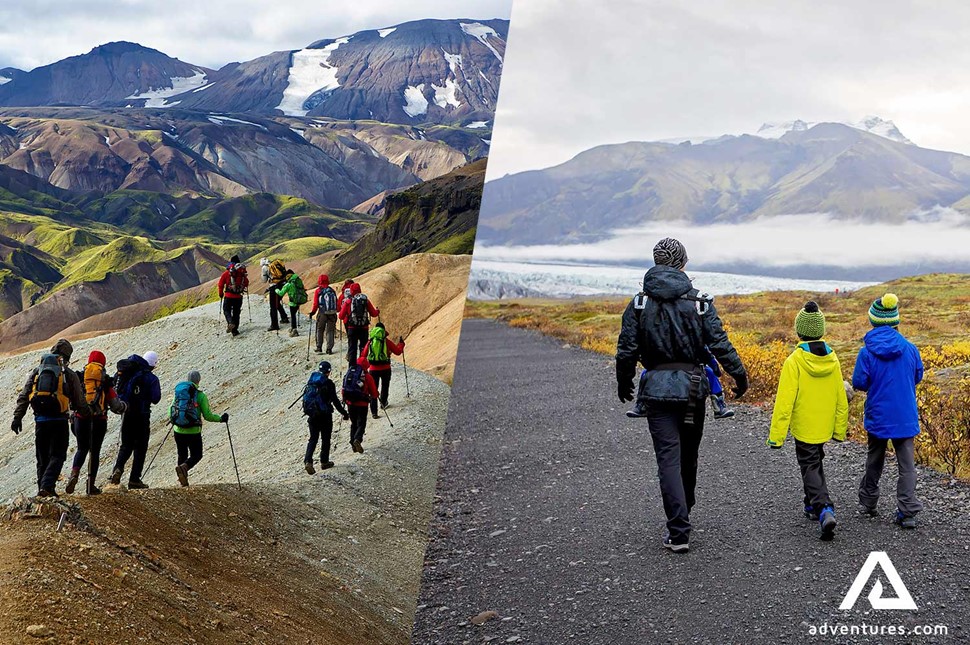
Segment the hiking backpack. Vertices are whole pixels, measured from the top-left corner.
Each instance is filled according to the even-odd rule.
[[[348,401],[355,402],[369,402],[369,397],[365,391],[366,375],[364,369],[358,365],[354,365],[349,368],[347,373],[344,378],[343,385],[344,398]]]
[[[386,340],[386,332],[378,326],[370,332],[369,340],[367,360],[372,363],[386,363],[390,362],[390,355],[388,351]]]
[[[324,314],[335,314],[337,309],[336,302],[337,297],[335,291],[329,287],[321,288],[318,294],[318,303],[317,303],[319,311]]]
[[[319,372],[315,372],[310,375],[309,380],[304,390],[302,401],[302,407],[305,415],[312,418],[327,414],[333,414],[333,409],[332,405],[325,396],[325,386],[326,376]]]
[[[308,301],[308,295],[301,278],[294,273],[289,280],[293,287],[293,291],[289,298],[290,306],[300,306],[304,304]]]
[[[229,273],[229,283],[226,287],[225,291],[234,294],[242,294],[246,291],[245,283],[246,285],[247,272],[244,264],[240,263],[234,263],[229,265],[228,269]]]
[[[142,364],[143,360],[139,355],[133,355],[128,358],[118,361],[115,379],[118,397],[130,406],[136,403],[141,403],[142,393],[141,376],[145,369]]]
[[[348,288],[344,288],[343,292],[343,296],[345,300],[351,300],[353,296],[352,291],[349,286]]]
[[[174,400],[170,416],[170,420],[173,425],[180,428],[193,428],[201,425],[201,416],[200,407],[197,401],[197,387],[192,382],[183,382],[176,385]]]
[[[268,267],[270,279],[274,282],[279,282],[285,279],[286,268],[282,261],[276,259],[271,262]]]
[[[60,357],[56,354],[46,354],[42,357],[37,373],[34,378],[29,403],[36,416],[56,416],[65,414],[69,411],[70,402],[64,391],[64,370],[60,364]]]
[[[365,294],[360,293],[353,296],[350,307],[350,314],[348,323],[355,327],[367,327],[370,323],[370,314],[368,308],[368,299]]]
[[[92,416],[99,416],[105,412],[109,378],[104,367],[100,363],[92,362],[85,366],[84,370],[77,371],[77,375],[84,388],[86,400],[90,407]]]

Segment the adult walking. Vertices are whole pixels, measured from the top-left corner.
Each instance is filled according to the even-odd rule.
[[[378,402],[382,409],[388,406],[389,391],[391,375],[391,355],[402,355],[405,348],[405,343],[402,337],[399,344],[389,338],[383,323],[378,322],[369,334],[369,340],[363,352],[370,364],[369,371],[379,391],[379,399],[371,400],[371,409],[374,419],[378,418]]]
[[[311,319],[317,314],[315,330],[316,353],[322,353],[324,340],[326,337],[327,355],[332,354],[335,340],[338,307],[336,293],[329,283],[329,277],[326,273],[318,276],[318,286],[313,295],[313,304],[309,315]]]
[[[119,364],[118,389],[119,396],[127,405],[127,409],[122,419],[121,434],[121,445],[110,480],[110,484],[119,485],[128,459],[133,459],[128,484],[128,489],[144,489],[148,487],[141,479],[150,438],[151,406],[159,403],[161,399],[160,381],[153,373],[159,357],[155,351],[148,351],[143,356],[133,355]]]
[[[282,303],[282,300],[277,293],[277,289],[281,289],[285,285],[286,279],[286,268],[282,261],[276,259],[266,265],[266,273],[270,285],[267,290],[269,296],[270,314],[271,325],[266,331],[279,331],[279,325],[281,321],[284,324],[289,324],[290,320]]]
[[[245,266],[241,263],[238,255],[233,255],[226,269],[221,276],[218,285],[218,291],[220,299],[223,303],[223,313],[227,323],[227,332],[236,337],[239,333],[240,318],[244,295],[248,289],[249,281]]]
[[[710,392],[704,370],[709,350],[735,382],[733,390],[736,398],[742,397],[748,386],[746,372],[719,319],[711,297],[696,290],[684,270],[688,261],[686,250],[678,240],[666,238],[657,243],[653,251],[655,265],[644,276],[642,292],[634,297],[624,312],[617,344],[616,373],[620,402],[633,401],[637,362],[649,371],[637,396],[647,409],[646,415],[658,463],[658,475],[667,523],[662,542],[664,547],[679,553],[688,552],[691,527],[689,515],[694,503],[699,447],[703,432],[705,401]]]
[[[299,307],[307,302],[307,294],[301,278],[290,269],[286,269],[286,279],[282,288],[273,290],[280,299],[287,297],[290,311],[290,318],[291,328],[289,334],[292,338],[299,335],[298,328],[298,317]]]
[[[350,297],[342,299],[340,312],[338,316],[344,323],[347,331],[348,345],[347,363],[353,367],[361,355],[369,339],[370,323],[372,317],[376,318],[380,316],[380,312],[362,291],[359,283],[353,283],[350,287]]]
[[[227,423],[229,419],[228,412],[219,415],[212,413],[206,393],[200,389],[201,375],[196,369],[187,373],[187,379],[176,386],[172,402],[169,409],[169,418],[174,430],[174,434],[177,450],[177,464],[175,471],[181,487],[189,486],[188,473],[203,458],[202,426],[203,420],[216,423]]]

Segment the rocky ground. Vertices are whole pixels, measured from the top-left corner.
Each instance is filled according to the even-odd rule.
[[[895,466],[887,464],[877,519],[857,514],[855,492],[864,464],[864,448],[856,444],[829,444],[825,467],[840,523],[832,542],[819,541],[816,525],[801,514],[801,483],[792,445],[775,452],[764,447],[770,414],[753,407],[739,406],[736,419],[714,421],[707,415],[690,554],[676,556],[660,547],[664,518],[656,477],[655,459],[645,420],[628,419],[616,397],[612,360],[531,332],[511,329],[491,321],[467,320],[464,324],[423,582],[413,642],[422,644],[495,643],[710,643],[910,643],[967,642],[970,637],[970,486],[926,469],[919,469],[918,491],[926,506],[919,530],[906,532],[893,525]],[[867,584],[853,611],[837,609],[871,551],[887,551],[917,605],[918,611],[872,611],[867,600],[872,584]],[[907,634],[812,636],[811,629],[825,626],[900,628]],[[950,636],[918,636],[910,631],[922,625],[946,625]],[[885,576],[885,596],[895,596]]]
[[[268,311],[253,308],[253,324],[244,308],[243,335],[230,339],[214,304],[177,314],[154,323],[76,343],[75,367],[95,348],[105,351],[111,364],[132,352],[157,351],[166,407],[173,387],[189,369],[200,369],[213,410],[230,412],[230,428],[243,487],[237,488],[225,425],[205,424],[205,458],[192,472],[190,489],[176,486],[174,440],[165,438],[164,413],[156,410],[149,456],[163,446],[145,480],[152,488],[142,492],[110,487],[100,497],[66,496],[61,499],[70,516],[63,531],[55,532],[59,510],[45,504],[37,518],[23,519],[38,511],[17,496],[35,492],[32,429],[29,417],[20,436],[0,431],[0,498],[19,511],[0,522],[0,642],[23,642],[31,628],[55,642],[78,643],[196,642],[200,643],[253,642],[405,643],[409,639],[449,389],[440,381],[413,369],[408,372],[411,397],[407,397],[403,369],[397,364],[391,390],[390,419],[370,420],[362,456],[350,451],[346,421],[335,431],[334,469],[310,477],[302,469],[307,427],[298,406],[286,409],[301,391],[308,373],[322,357],[313,353],[306,362],[306,334],[296,338],[266,332]],[[0,359],[0,386],[11,395],[0,404],[0,418],[10,419],[14,393],[40,355],[35,353]],[[110,419],[99,484],[109,475],[118,444],[119,419]]]

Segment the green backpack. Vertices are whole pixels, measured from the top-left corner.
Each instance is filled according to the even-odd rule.
[[[289,299],[291,305],[298,306],[305,304],[308,300],[308,295],[301,278],[294,273],[290,278],[289,281],[293,286],[293,291]]]
[[[386,363],[390,361],[390,356],[387,348],[386,339],[386,331],[380,327],[376,327],[369,333],[369,348],[367,360],[372,363]]]

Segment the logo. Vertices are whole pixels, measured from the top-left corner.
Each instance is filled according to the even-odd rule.
[[[870,592],[867,597],[873,609],[917,610],[917,606],[886,552],[882,551],[872,551],[856,577],[838,609],[844,610],[852,609],[866,585],[872,577],[877,565],[881,568],[886,578],[892,587],[896,597],[882,597],[883,586],[881,580],[877,577]]]

